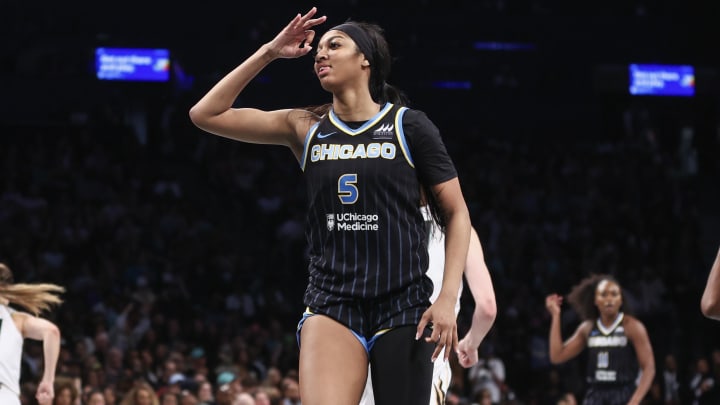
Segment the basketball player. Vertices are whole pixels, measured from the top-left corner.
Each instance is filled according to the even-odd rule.
[[[470,330],[459,343],[457,354],[459,363],[467,369],[478,362],[478,347],[493,325],[497,311],[494,291],[491,278],[485,262],[481,244],[476,231],[472,228],[467,260],[464,273],[475,302],[475,307]],[[431,299],[431,303],[439,292],[439,288],[442,284],[442,277],[444,257],[444,238],[442,232],[432,232],[428,249],[430,262],[427,274],[432,280],[435,288]],[[452,373],[449,362],[441,356],[434,361],[432,391],[429,400],[429,405],[443,405],[451,382]],[[366,387],[359,405],[374,405],[371,375],[372,374],[370,369]],[[455,310],[457,315],[460,309],[460,301],[458,297]],[[463,292],[461,287],[458,296]]]
[[[563,298],[556,294],[546,296],[546,307],[552,317],[549,338],[549,351],[550,361],[554,364],[562,363],[576,357],[583,349],[588,348],[587,373],[586,378],[588,385],[583,402],[584,405],[639,405],[650,388],[655,374],[655,367],[652,347],[645,326],[638,319],[621,311],[623,303],[621,285],[609,275],[592,275],[583,280],[573,288],[568,296],[569,303],[583,320],[571,337],[563,343],[561,335],[561,306]],[[641,374],[638,381],[638,370]]]
[[[268,63],[283,58],[297,58],[310,53],[315,35],[313,27],[326,21],[326,16],[314,18],[317,10],[313,7],[306,15],[297,14],[281,32],[223,78],[189,110],[192,123],[207,132],[249,143],[285,145],[292,151],[304,173],[308,194],[307,233],[309,248],[309,281],[304,297],[307,309],[297,327],[300,347],[300,388],[303,405],[357,405],[364,389],[369,361],[379,382],[374,388],[377,405],[425,403],[429,399],[434,359],[445,349],[444,358],[458,348],[455,307],[468,249],[471,223],[455,168],[437,128],[422,111],[406,108],[403,94],[386,82],[392,65],[388,44],[379,25],[349,21],[332,28],[321,37],[313,58],[315,74],[322,88],[332,94],[332,102],[315,109],[290,109],[267,111],[251,108],[232,108],[239,94]],[[428,197],[428,202],[446,237],[445,266],[441,292],[431,305],[432,282],[424,275],[428,267],[427,233],[420,205],[422,189]]]
[[[701,311],[706,317],[717,320],[720,320],[720,250],[719,248],[717,255],[707,279],[705,289],[701,301]]]
[[[11,270],[4,264],[0,262],[0,405],[20,405],[20,375],[23,344],[25,338],[43,341],[44,361],[43,376],[37,388],[36,399],[40,405],[52,404],[54,396],[54,389],[55,371],[58,359],[60,347],[60,333],[57,327],[50,321],[37,317],[38,314],[61,302],[60,298],[56,294],[65,291],[62,287],[51,284],[13,284],[13,276]],[[14,310],[9,305],[11,304],[21,306],[33,314]]]

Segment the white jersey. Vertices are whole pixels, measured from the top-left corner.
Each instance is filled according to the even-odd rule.
[[[12,317],[14,310],[4,305],[0,304],[0,349],[0,384],[0,398],[4,400],[9,391],[17,400],[20,390],[19,383],[20,379],[21,361],[24,340]],[[6,405],[6,402],[1,403]]]
[[[429,301],[433,304],[439,295],[442,285],[445,262],[445,235],[438,226],[433,226],[430,232],[428,247],[429,261],[428,269],[426,275],[432,280],[433,286],[433,291]],[[455,311],[456,317],[460,312],[460,299],[463,289],[463,285],[461,282],[458,292],[458,298],[456,302]],[[423,207],[422,211],[426,221],[431,221],[432,218],[427,207]]]
[[[428,246],[429,264],[426,274],[433,281],[433,292],[430,298],[431,303],[435,302],[441,290],[445,263],[445,235],[437,226],[433,226],[430,234]],[[444,348],[434,362],[433,377],[433,387],[429,401],[429,405],[440,405],[445,403],[445,397],[451,381],[452,374],[449,362],[444,360]],[[364,391],[361,399],[359,405],[374,405],[373,391],[371,381],[370,368],[368,368],[368,377]],[[463,285],[461,282],[458,294],[458,298],[456,302],[455,311],[456,317],[459,313],[460,307],[460,298],[462,293]],[[423,207],[422,211],[426,221],[431,221],[432,218],[427,207]]]

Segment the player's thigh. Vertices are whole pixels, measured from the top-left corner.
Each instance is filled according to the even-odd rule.
[[[303,405],[357,405],[364,389],[367,377],[368,358],[364,347],[349,328],[324,315],[315,315],[305,320],[301,329],[300,346],[300,391]]]

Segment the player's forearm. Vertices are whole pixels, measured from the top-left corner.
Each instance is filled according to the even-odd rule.
[[[485,307],[479,309],[476,305],[476,309],[473,315],[471,326],[466,336],[474,347],[479,347],[483,340],[487,335],[492,327],[496,318],[496,310],[494,306],[492,311]]]
[[[720,320],[720,250],[719,250],[708,277],[703,295],[701,301],[701,310],[704,315],[709,318]]]
[[[561,333],[561,324],[559,315],[554,315],[552,317],[549,335],[549,358],[552,364],[557,364],[562,362],[560,357],[562,352],[563,344]]]
[[[642,368],[642,372],[640,380],[633,395],[628,403],[632,405],[640,404],[647,394],[652,384],[655,374],[655,369],[654,365],[649,365]]]
[[[57,364],[59,355],[61,335],[59,330],[55,325],[51,325],[44,331],[42,339],[43,343],[44,363],[43,380],[47,382],[54,382]]]
[[[481,244],[476,231],[471,229],[468,255],[464,274],[470,291],[475,303],[475,307],[471,326],[467,336],[470,342],[475,347],[479,346],[491,328],[496,318],[497,311],[497,307],[493,284],[489,270],[485,262]]]
[[[222,113],[231,108],[233,104],[241,92],[260,71],[276,58],[267,44],[261,47],[252,55],[224,77],[190,109],[191,120],[200,122],[207,117],[211,117]]]
[[[468,251],[470,231],[470,224],[469,215],[466,211],[454,213],[448,217],[448,223],[446,229],[445,256],[445,265],[442,286],[440,294],[453,300],[458,299],[458,291],[462,281],[462,276],[465,266]]]

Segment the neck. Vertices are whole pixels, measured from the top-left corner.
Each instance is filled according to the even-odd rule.
[[[377,114],[381,110],[382,106],[374,102],[370,96],[369,91],[359,92],[353,92],[349,91],[341,94],[335,94],[333,98],[333,111],[337,117],[344,121],[364,121],[368,120]]]
[[[610,327],[617,319],[620,313],[621,312],[618,312],[612,315],[607,315],[603,314],[600,316],[600,320],[603,325],[607,327]]]

